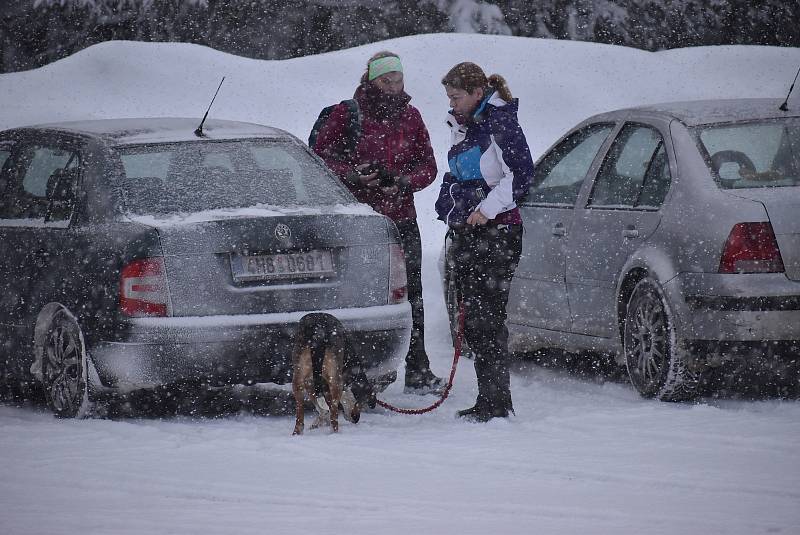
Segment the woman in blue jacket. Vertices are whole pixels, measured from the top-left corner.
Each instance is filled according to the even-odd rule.
[[[484,422],[496,417],[506,417],[513,411],[508,366],[507,331],[505,324],[509,287],[521,253],[523,225],[516,203],[527,194],[533,171],[533,163],[528,145],[517,118],[518,100],[513,98],[503,77],[496,74],[488,77],[477,64],[466,62],[454,66],[442,80],[452,108],[446,122],[451,129],[451,147],[448,153],[449,172],[445,174],[436,205],[438,217],[449,225],[452,237],[451,252],[457,282],[465,309],[465,336],[475,355],[474,363],[478,385],[478,396],[474,406],[458,412],[458,416],[473,421]]]

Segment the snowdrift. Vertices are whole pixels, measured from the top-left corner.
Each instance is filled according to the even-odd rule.
[[[667,404],[642,399],[625,382],[591,380],[517,361],[511,373],[516,417],[482,426],[455,421],[453,412],[475,401],[475,378],[470,361],[461,361],[452,395],[438,411],[414,417],[367,411],[358,426],[346,425],[337,437],[313,432],[299,441],[291,438],[292,416],[237,412],[218,419],[183,417],[110,420],[57,420],[41,408],[0,405],[0,534],[103,534],[290,533],[302,525],[305,531],[321,534],[513,533],[586,534],[796,533],[800,522],[800,403],[779,401],[705,400],[697,405]],[[586,43],[489,36],[448,34],[409,37],[332,53],[283,61],[254,61],[194,45],[112,42],[97,45],[34,71],[0,75],[0,128],[62,120],[148,116],[202,116],[222,75],[227,76],[210,116],[275,125],[305,139],[321,107],[350,97],[370,55],[382,49],[394,50],[404,58],[407,90],[429,126],[441,173],[449,137],[442,121],[448,104],[439,80],[453,64],[468,59],[505,76],[520,102],[520,119],[536,157],[572,125],[591,114],[618,107],[692,98],[785,96],[800,61],[800,48],[710,47],[652,53],[626,48]],[[436,184],[416,196],[424,247],[426,344],[435,372],[448,372],[452,351],[435,264],[445,227],[432,215]],[[397,383],[384,394],[391,403],[421,407],[433,400],[404,395]]]

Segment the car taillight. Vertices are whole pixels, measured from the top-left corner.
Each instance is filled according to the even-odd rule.
[[[769,222],[750,222],[735,224],[729,235],[723,250],[719,269],[719,273],[772,273],[785,271],[782,259],[772,227]]]
[[[401,303],[407,299],[407,282],[404,253],[401,244],[390,244],[389,287],[389,304]]]
[[[163,258],[148,258],[133,261],[124,266],[121,273],[120,286],[120,307],[123,314],[133,317],[154,316],[167,316],[168,309],[167,302],[167,294],[166,275]]]

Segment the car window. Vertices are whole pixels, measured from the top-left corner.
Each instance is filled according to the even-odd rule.
[[[24,173],[22,183],[24,191],[34,196],[43,198],[46,197],[47,186],[48,180],[55,171],[67,168],[68,165],[74,167],[78,164],[74,152],[64,150],[54,147],[34,147],[29,156],[29,162]]]
[[[4,167],[6,162],[10,156],[11,152],[10,148],[7,148],[0,146],[0,171]]]
[[[355,202],[347,190],[315,159],[301,148],[291,142],[264,140],[241,140],[218,142],[192,142],[119,147],[114,150],[119,154],[123,170],[122,177],[109,177],[116,182],[112,186],[118,205],[126,211],[143,214],[156,213],[188,213],[219,208],[237,208],[257,206],[312,206],[344,204]]]
[[[700,146],[706,153],[713,173],[720,187],[725,188],[746,188],[779,187],[800,185],[800,125],[796,120],[786,119],[744,123],[706,126],[698,129]]]
[[[160,150],[156,147],[138,152],[125,153],[122,157],[125,175],[131,180],[146,177],[154,177],[161,181],[166,180],[173,154],[172,150],[168,148]]]
[[[77,152],[52,146],[30,146],[21,150],[13,170],[8,170],[9,183],[6,188],[6,194],[0,213],[4,218],[15,219],[43,219],[46,214],[49,202],[48,193],[67,169],[78,169],[80,161]]]
[[[11,149],[10,145],[0,145],[0,218],[4,218],[10,205],[9,198],[13,193],[12,182],[14,177],[12,171],[9,160],[11,153]]]
[[[671,176],[665,144],[661,143],[650,163],[648,170],[645,176],[644,183],[635,206],[658,208],[662,205],[671,184]]]
[[[201,165],[204,167],[219,167],[231,172],[235,170],[230,154],[219,151],[217,152],[212,152],[205,155]]]
[[[560,143],[539,162],[534,177],[534,185],[529,194],[527,203],[548,203],[574,205],[582,184],[597,153],[615,125],[607,123],[598,123],[586,127],[570,135]]]
[[[589,201],[589,206],[637,207],[643,202],[650,207],[654,203],[660,205],[669,187],[669,170],[662,135],[655,129],[646,125],[626,124],[614,141],[598,173]]]
[[[47,202],[45,216],[45,222],[64,221],[69,221],[72,217],[74,211],[80,173],[80,166],[71,164],[64,168],[60,168],[53,172],[48,180],[46,195]]]
[[[292,198],[303,199],[309,198],[308,187],[315,188],[313,183],[317,180],[315,176],[302,173],[299,161],[290,156],[282,147],[274,145],[252,147],[252,151],[259,169],[265,172],[265,176],[278,178],[285,187],[291,188],[284,203]],[[297,180],[285,181],[279,179],[287,176],[297,177]]]

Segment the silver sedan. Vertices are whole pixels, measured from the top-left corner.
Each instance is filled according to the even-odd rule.
[[[525,227],[523,253],[513,281],[508,308],[509,350],[522,353],[544,348],[607,353],[626,366],[632,383],[643,396],[666,400],[690,399],[698,394],[709,371],[728,362],[767,358],[797,376],[800,344],[800,109],[780,110],[780,100],[746,99],[683,102],[620,110],[591,117],[568,132],[537,163],[534,185],[521,209]]]

